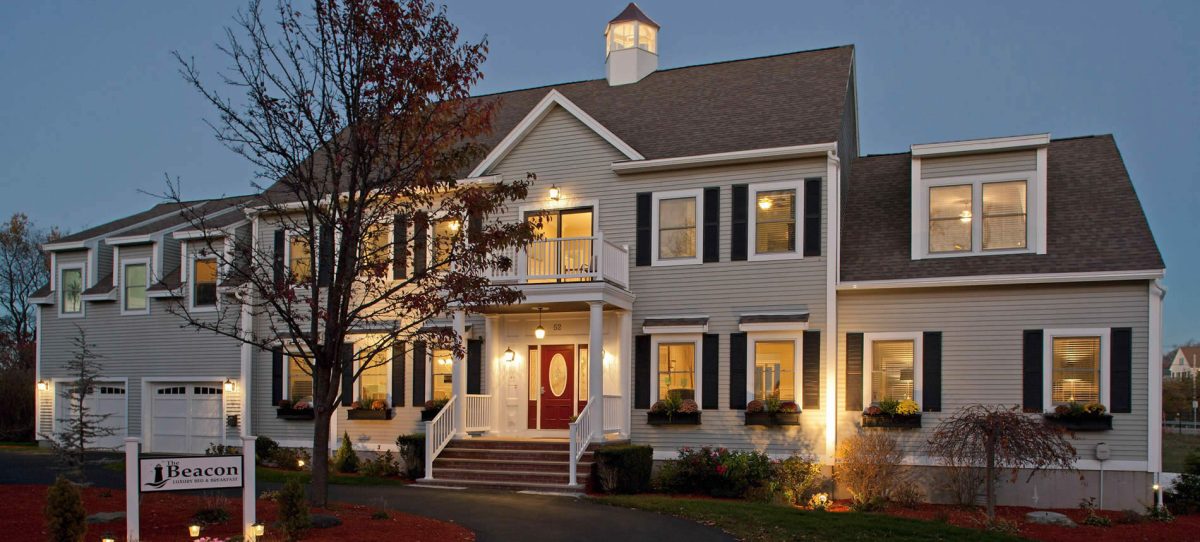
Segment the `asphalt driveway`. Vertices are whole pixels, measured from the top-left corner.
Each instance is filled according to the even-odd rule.
[[[673,517],[598,504],[585,498],[523,494],[504,492],[407,487],[358,487],[330,485],[331,500],[395,510],[461,524],[475,532],[480,542],[558,540],[612,542],[683,540],[690,542],[731,541],[732,537],[716,529]],[[56,478],[50,454],[31,450],[0,449],[0,484],[50,484]],[[123,488],[124,474],[94,465],[87,469],[88,479],[98,487]],[[110,455],[107,460],[120,460],[120,455]]]

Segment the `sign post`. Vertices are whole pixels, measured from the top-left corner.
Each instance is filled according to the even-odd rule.
[[[126,437],[125,442],[126,467],[125,471],[126,479],[126,509],[127,541],[136,542],[140,541],[140,506],[139,473],[137,468],[140,451],[140,440],[135,437]]]
[[[256,437],[247,435],[242,437],[243,443],[242,449],[243,457],[243,465],[249,465],[252,470],[248,473],[243,473],[243,514],[242,512],[244,539],[248,542],[252,542],[257,539],[256,518],[256,477],[253,469],[256,462]]]

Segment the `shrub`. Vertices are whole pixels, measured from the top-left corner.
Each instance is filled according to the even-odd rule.
[[[761,400],[752,400],[747,404],[746,409],[746,413],[760,413],[765,411],[765,406]]]
[[[287,542],[295,542],[300,540],[301,535],[310,525],[310,521],[304,488],[299,478],[294,476],[286,481],[278,496],[277,501],[279,509],[279,521],[281,529]]]
[[[977,500],[984,482],[985,472],[983,468],[960,464],[951,458],[943,458],[944,467],[937,470],[938,474],[935,480],[941,490],[945,492],[953,503],[960,506],[974,506]]]
[[[277,442],[270,438],[265,436],[257,436],[255,447],[256,458],[259,463],[263,463],[268,462],[272,458],[279,446]]]
[[[389,513],[379,510],[381,511],[376,511],[371,514],[371,519],[376,520],[385,520],[390,518]]]
[[[787,504],[804,504],[810,497],[822,484],[820,465],[813,459],[802,456],[793,456],[773,464],[773,470],[772,481]]]
[[[378,454],[372,459],[363,461],[358,471],[365,476],[376,477],[392,477],[399,476],[400,472],[400,468],[394,456],[390,450]]]
[[[601,447],[594,452],[598,485],[597,489],[610,493],[628,494],[645,492],[649,489],[653,462],[653,447],[643,445],[617,445]]]
[[[332,463],[333,468],[338,472],[343,473],[353,473],[358,471],[359,467],[359,460],[348,435],[349,434],[344,432],[340,445],[334,455]]]
[[[835,479],[850,492],[852,499],[851,508],[860,511],[878,510],[883,506],[894,491],[909,481],[909,470],[900,464],[905,456],[895,439],[882,433],[871,432],[853,436],[841,442],[838,447],[835,459]]]
[[[808,507],[814,511],[826,511],[830,503],[830,499],[828,493],[814,493],[808,500]]]
[[[211,443],[205,451],[205,456],[241,455],[241,450],[239,447],[224,445],[215,443]]]
[[[310,465],[310,455],[307,450],[282,447],[278,447],[273,452],[267,463],[277,468],[288,470],[304,470],[300,465],[300,461],[303,461],[305,465]]]
[[[47,500],[44,513],[49,542],[79,542],[83,540],[86,534],[86,513],[80,492],[77,486],[69,481],[63,476],[59,476],[47,492]]]
[[[1185,459],[1185,471],[1175,481],[1169,491],[1165,492],[1164,499],[1180,514],[1194,514],[1200,512],[1200,450],[1190,452]]]
[[[202,525],[211,525],[225,523],[230,519],[230,515],[228,511],[221,507],[206,507],[198,509],[193,515],[192,520]]]
[[[679,453],[679,458],[666,464],[660,473],[657,485],[664,491],[678,493],[701,493],[719,497],[738,498],[745,497],[751,490],[765,487],[772,473],[772,463],[765,454],[755,451],[731,451],[723,448],[714,450],[708,446],[698,449],[682,448]]]
[[[404,472],[407,477],[414,480],[424,476],[425,436],[422,432],[397,436],[396,443],[399,451],[399,455],[404,464]]]

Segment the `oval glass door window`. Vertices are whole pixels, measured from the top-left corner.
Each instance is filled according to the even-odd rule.
[[[555,397],[562,396],[565,391],[567,383],[567,364],[563,354],[555,354],[551,360],[549,368],[549,380],[551,391]]]

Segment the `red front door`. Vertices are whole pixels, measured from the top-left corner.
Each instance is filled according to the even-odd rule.
[[[567,429],[574,412],[575,382],[574,373],[574,347],[570,345],[561,345],[557,346],[542,346],[540,364],[541,429]]]

